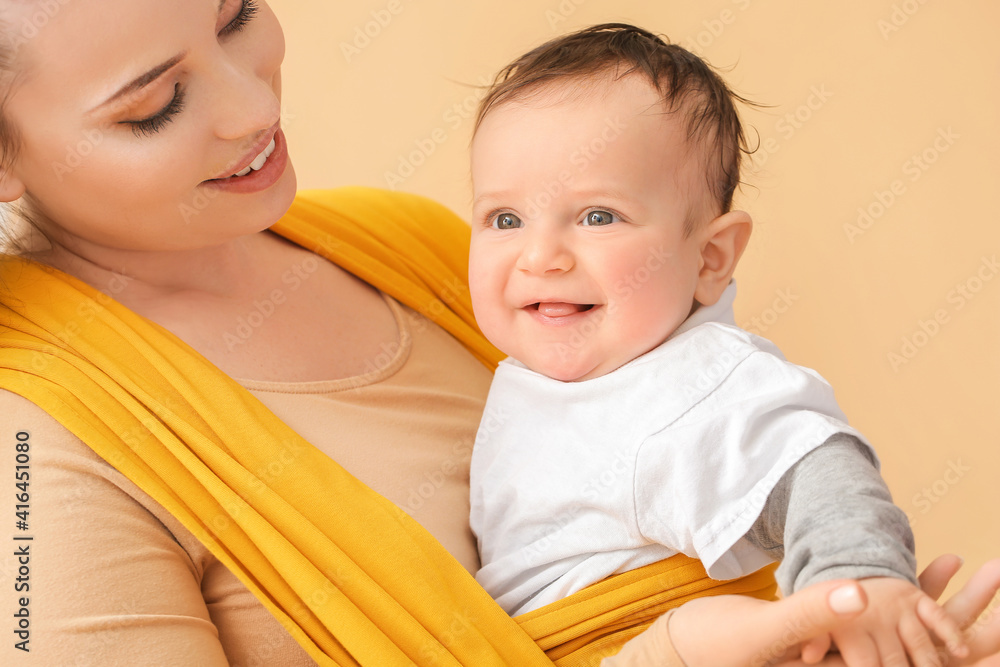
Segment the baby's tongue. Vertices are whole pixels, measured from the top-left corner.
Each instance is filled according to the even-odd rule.
[[[560,317],[570,315],[582,311],[584,307],[582,305],[558,302],[544,302],[538,304],[538,312],[543,315],[550,317]]]

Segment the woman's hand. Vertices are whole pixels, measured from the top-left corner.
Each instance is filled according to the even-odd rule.
[[[810,640],[827,636],[829,632],[859,615],[868,604],[863,591],[855,581],[838,580],[813,585],[775,603],[737,596],[720,596],[695,600],[678,609],[670,620],[669,632],[674,646],[689,667],[762,667],[766,665],[801,666],[807,664],[798,658],[801,646]],[[1000,585],[1000,559],[985,564],[957,594],[942,606],[965,631],[970,654],[959,661],[943,650],[939,654],[943,663],[951,666],[1000,667],[1000,604],[983,614]],[[920,576],[921,587],[933,598],[937,599],[962,563],[956,556],[943,556],[932,563]],[[845,663],[837,655],[829,655],[818,664],[828,667],[843,667]]]
[[[947,665],[973,665],[977,667],[1000,667],[1000,601],[990,604],[1000,585],[1000,558],[986,563],[974,574],[962,589],[941,606],[965,631],[966,639],[971,654],[964,660],[953,660]],[[934,599],[938,599],[949,581],[962,565],[961,559],[952,555],[944,555],[932,562],[919,577],[921,588]]]
[[[861,614],[868,604],[863,590],[854,580],[836,580],[816,584],[777,602],[769,602],[737,595],[700,598],[687,603],[673,614],[669,628],[670,637],[678,653],[689,667],[760,667],[778,664],[798,656],[802,644],[813,638],[823,636]],[[805,664],[796,660],[793,664]]]

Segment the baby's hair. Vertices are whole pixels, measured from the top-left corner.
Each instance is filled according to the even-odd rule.
[[[686,112],[688,141],[693,145],[704,142],[709,191],[723,214],[731,210],[735,191],[740,182],[740,165],[743,153],[750,153],[735,105],[736,101],[753,106],[751,102],[734,93],[714,70],[698,56],[647,31],[629,24],[610,23],[593,26],[552,40],[519,57],[500,71],[480,104],[476,122],[476,130],[487,114],[498,105],[516,100],[551,82],[585,78],[612,71],[617,79],[639,71],[659,92],[666,110],[671,113],[681,110]],[[687,232],[691,231],[695,221],[689,219]]]

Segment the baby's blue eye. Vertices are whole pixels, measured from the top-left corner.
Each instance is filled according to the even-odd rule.
[[[583,224],[587,226],[603,226],[611,224],[614,222],[615,218],[614,214],[603,210],[595,210],[588,213],[586,216]]]
[[[508,230],[521,227],[523,224],[521,220],[518,216],[508,213],[501,213],[494,218],[492,227],[501,230]]]

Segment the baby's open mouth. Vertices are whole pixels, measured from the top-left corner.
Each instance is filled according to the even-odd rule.
[[[542,315],[549,317],[562,317],[578,313],[587,311],[593,308],[595,304],[580,304],[561,302],[541,302],[527,305],[526,308],[536,310]]]

